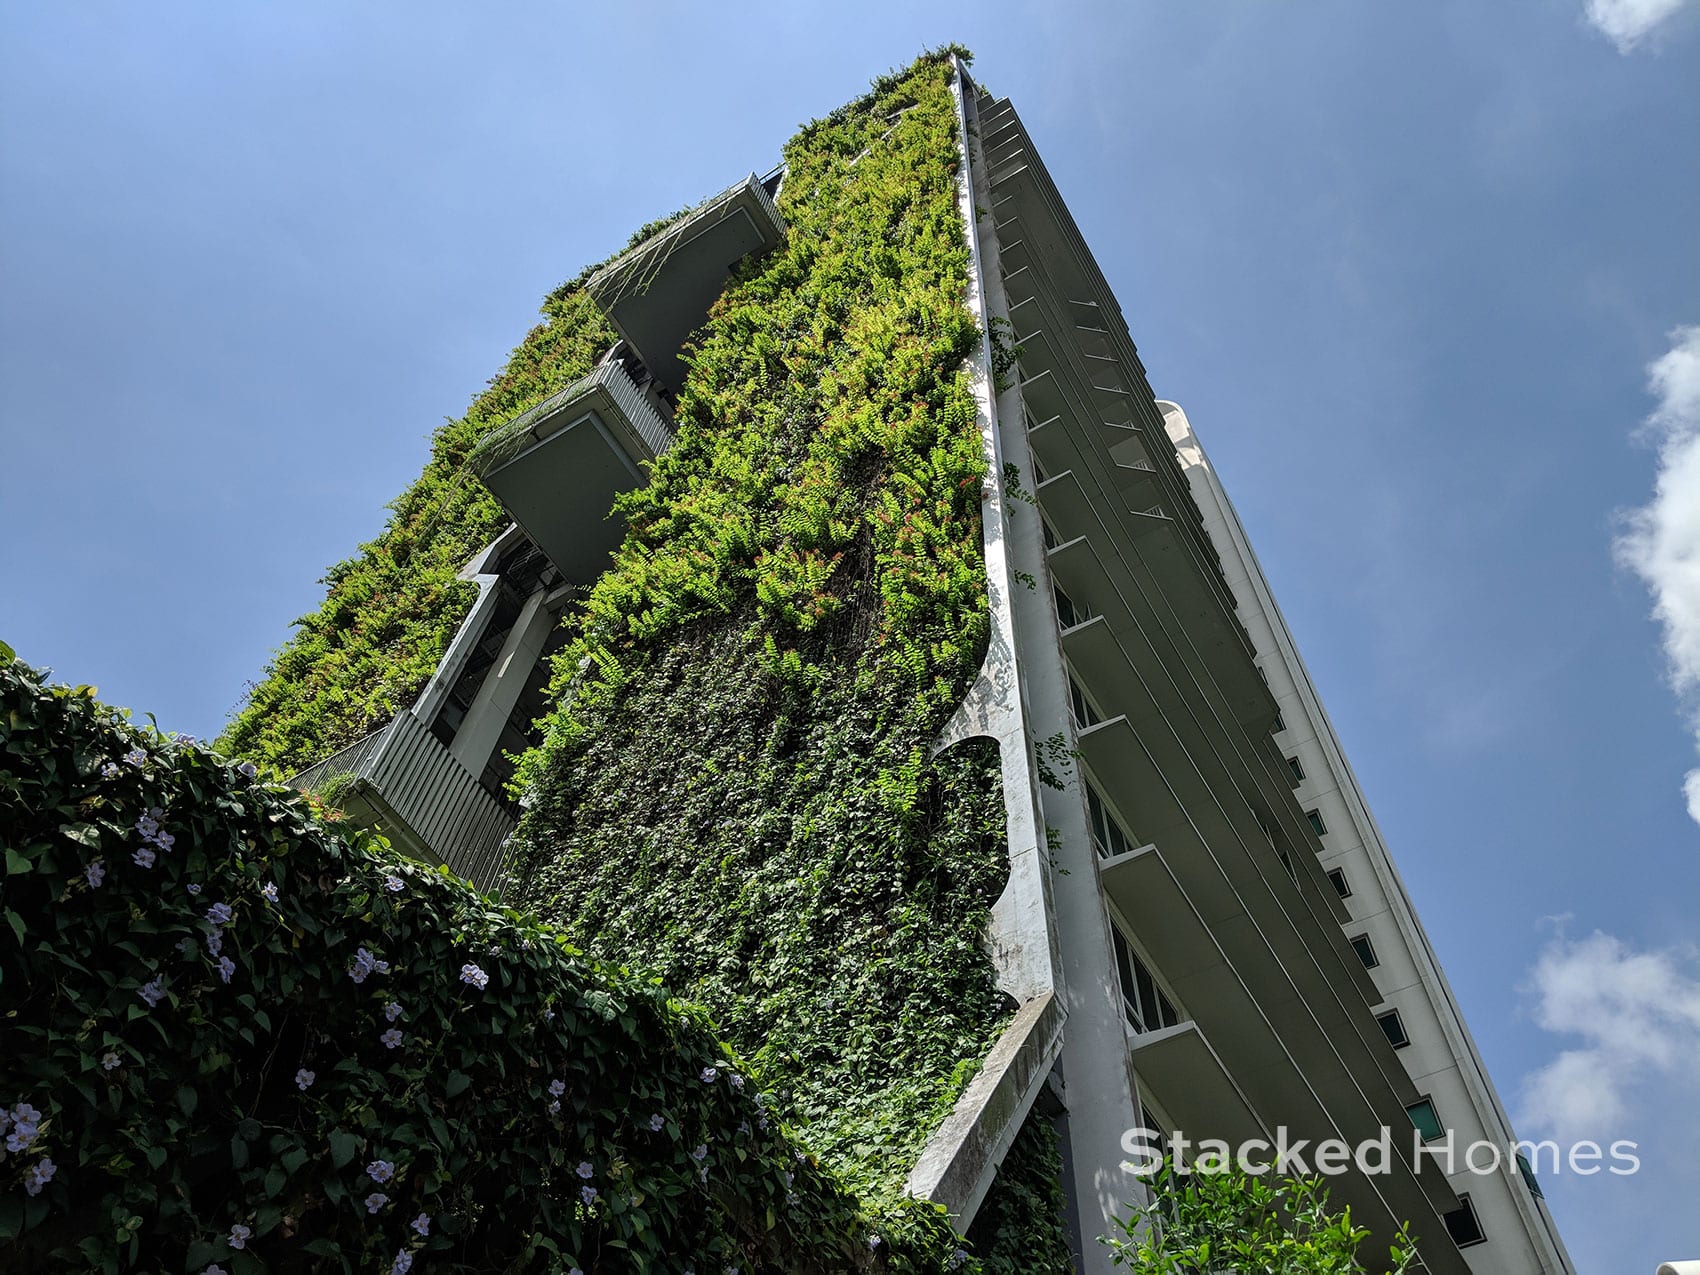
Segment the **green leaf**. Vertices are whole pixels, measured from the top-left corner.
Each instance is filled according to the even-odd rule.
[[[6,871],[8,875],[27,873],[31,871],[32,866],[29,860],[10,847],[7,847],[5,853]]]
[[[338,1129],[332,1131],[329,1138],[333,1167],[343,1168],[354,1159],[359,1149],[359,1139],[354,1135],[343,1130]]]
[[[80,822],[76,823],[60,825],[59,832],[68,839],[89,848],[99,848],[100,842],[99,829],[92,823]]]
[[[471,1082],[470,1077],[460,1072],[456,1071],[450,1073],[445,1083],[444,1090],[445,1097],[450,1098],[456,1097],[470,1086]]]

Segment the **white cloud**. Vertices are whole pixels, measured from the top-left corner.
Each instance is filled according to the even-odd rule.
[[[1686,0],[1588,0],[1586,8],[1587,21],[1611,39],[1621,53],[1627,54],[1645,40],[1648,35],[1682,8]]]
[[[1580,940],[1555,939],[1535,964],[1528,988],[1535,996],[1534,1020],[1545,1030],[1581,1038],[1581,1045],[1564,1050],[1553,1062],[1524,1078],[1521,1126],[1565,1141],[1590,1138],[1603,1143],[1625,1136],[1625,1122],[1636,1107],[1631,1094],[1640,1086],[1700,1088],[1693,1060],[1700,1055],[1700,953],[1687,947],[1637,952],[1615,937],[1597,931]]]
[[[1659,463],[1652,502],[1628,515],[1626,529],[1614,544],[1619,560],[1642,576],[1654,598],[1653,614],[1661,622],[1671,684],[1690,708],[1696,733],[1700,732],[1700,615],[1700,325],[1674,329],[1669,350],[1648,366],[1649,388],[1658,405],[1645,421],[1645,431],[1658,441]],[[1688,772],[1684,785],[1688,812],[1700,824],[1700,767]]]

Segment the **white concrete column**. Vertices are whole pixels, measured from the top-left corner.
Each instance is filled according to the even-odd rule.
[[[451,754],[475,776],[481,775],[500,740],[501,733],[553,628],[553,616],[547,605],[547,590],[540,587],[526,600],[492,668],[487,673],[450,746]]]

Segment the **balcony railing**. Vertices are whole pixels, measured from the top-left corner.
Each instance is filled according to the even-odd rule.
[[[504,844],[516,820],[414,715],[403,711],[388,725],[295,776],[294,786],[311,790],[338,776],[348,775],[352,781],[339,799],[346,814],[359,825],[378,828],[400,848],[417,857],[445,864],[483,890],[493,888],[501,874]]]

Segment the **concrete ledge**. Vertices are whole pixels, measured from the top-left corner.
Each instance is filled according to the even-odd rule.
[[[984,1060],[983,1068],[964,1092],[951,1113],[929,1139],[906,1183],[908,1194],[945,1206],[959,1232],[967,1230],[1026,1116],[1042,1090],[1061,1051],[1065,1010],[1054,993],[1047,992],[1023,1004]]]

